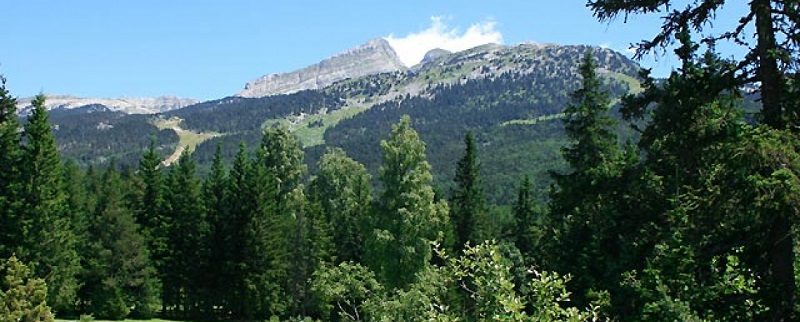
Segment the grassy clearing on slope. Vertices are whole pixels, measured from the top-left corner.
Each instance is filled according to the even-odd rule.
[[[501,124],[502,126],[513,125],[534,125],[540,122],[548,121],[562,118],[566,115],[563,113],[556,113],[558,114],[553,114],[540,116],[535,118],[527,119],[517,119],[504,122]]]
[[[179,136],[179,141],[174,153],[162,162],[166,165],[169,165],[178,159],[183,150],[187,148],[192,151],[201,143],[207,140],[222,134],[215,132],[196,132],[189,130],[182,129],[180,126],[182,119],[175,117],[168,119],[157,118],[152,121],[152,124],[160,130],[169,129],[174,131]]]
[[[327,129],[333,127],[343,120],[354,116],[366,110],[367,106],[353,106],[351,107],[339,109],[325,114],[319,114],[308,117],[296,125],[294,131],[295,135],[299,138],[303,147],[308,147],[325,144],[324,134]]]
[[[634,77],[625,74],[613,72],[605,73],[600,75],[602,75],[621,82],[627,84],[631,94],[635,94],[642,93],[643,89],[639,80]]]
[[[286,119],[272,119],[266,120],[262,125],[262,129],[277,124],[282,124],[287,126],[297,137],[300,141],[301,145],[305,148],[324,144],[324,134],[326,130],[333,127],[343,120],[354,116],[368,109],[370,105],[353,105],[355,106],[346,107],[323,114],[308,115],[300,121],[293,123]]]

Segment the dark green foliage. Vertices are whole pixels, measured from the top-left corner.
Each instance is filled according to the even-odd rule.
[[[67,200],[64,190],[62,166],[45,108],[43,95],[39,95],[33,100],[34,109],[24,129],[25,144],[22,148],[22,162],[20,171],[21,181],[20,207],[16,209],[17,223],[20,231],[17,252],[21,259],[31,264],[36,275],[44,277],[48,285],[48,301],[55,310],[69,310],[74,307],[76,291],[78,287],[76,276],[80,269],[76,248],[77,241],[73,229],[73,225],[67,212]]]
[[[167,310],[180,317],[199,316],[202,305],[200,295],[203,291],[204,282],[202,273],[206,268],[203,259],[206,258],[208,244],[207,237],[209,228],[206,219],[201,184],[196,175],[195,165],[190,152],[184,152],[169,177],[169,192],[167,199],[168,209],[166,213],[167,231],[166,246],[166,255],[164,261],[164,273],[163,288],[165,305]]]
[[[19,177],[20,163],[20,143],[19,126],[16,113],[16,100],[9,92],[6,87],[6,78],[0,75],[0,224],[0,258],[9,258],[14,251],[16,244],[22,237],[17,229],[22,224],[21,219],[15,211],[20,206],[13,201],[18,200],[21,182]]]
[[[108,111],[103,107],[86,106],[81,108],[63,110],[55,109],[50,111],[50,120],[57,129],[54,133],[60,150],[64,158],[75,160],[83,166],[93,165],[98,166],[108,166],[111,160],[124,166],[132,166],[137,164],[138,159],[151,141],[150,135],[155,136],[160,144],[157,148],[172,151],[177,147],[178,137],[171,129],[160,130],[151,123],[152,115],[134,114],[130,115],[119,112]],[[85,110],[92,108],[100,109],[89,112]]]
[[[556,183],[551,193],[550,214],[549,222],[551,233],[546,236],[551,245],[545,248],[546,256],[553,258],[554,270],[574,274],[576,289],[585,291],[594,285],[602,285],[600,289],[606,289],[604,282],[615,283],[603,275],[610,272],[604,265],[611,265],[619,251],[614,241],[613,230],[607,231],[614,222],[615,211],[612,203],[614,190],[612,186],[622,170],[622,152],[618,145],[616,136],[612,130],[613,120],[609,114],[610,102],[607,93],[602,91],[596,72],[596,66],[593,55],[589,52],[585,56],[581,65],[582,87],[572,94],[573,102],[566,107],[565,129],[571,141],[563,150],[564,157],[570,166],[569,172],[565,174],[554,173]],[[578,294],[580,300],[583,294]]]
[[[514,219],[512,228],[510,230],[511,238],[515,245],[522,255],[529,257],[536,257],[535,252],[540,245],[541,239],[544,234],[544,230],[548,229],[546,225],[543,221],[542,211],[536,203],[533,193],[533,187],[530,179],[527,175],[523,180],[519,187],[517,200],[513,208],[513,215]]]
[[[215,312],[215,308],[226,307],[226,291],[230,285],[226,284],[231,281],[227,278],[226,265],[230,259],[229,252],[234,250],[228,248],[228,228],[229,220],[226,202],[227,173],[221,155],[221,148],[218,146],[211,172],[203,183],[203,194],[209,230],[208,239],[208,252],[202,261],[207,264],[202,274],[202,281],[204,282],[206,294],[203,295],[204,312],[218,316],[221,312]]]
[[[276,119],[287,115],[304,113],[313,114],[323,107],[334,111],[343,105],[343,101],[324,92],[307,90],[287,95],[278,95],[259,98],[230,97],[204,102],[166,113],[167,116],[177,116],[185,120],[183,124],[190,129],[202,131],[230,132],[249,131],[261,132],[262,123],[268,119]]]
[[[15,256],[11,256],[8,260],[4,260],[0,268],[0,277],[2,277],[2,281],[0,281],[0,320],[5,321],[36,322],[53,322],[54,318],[50,308],[46,303],[47,287],[43,279],[33,277],[30,269],[18,260]]]
[[[273,280],[267,275],[271,267],[269,255],[266,250],[268,240],[266,214],[259,211],[259,204],[263,199],[256,195],[258,191],[273,193],[274,188],[267,186],[256,188],[255,183],[265,178],[255,176],[254,165],[249,158],[245,145],[241,144],[228,177],[226,192],[226,199],[228,218],[226,233],[227,238],[225,247],[228,253],[225,269],[229,277],[227,290],[225,296],[234,318],[251,319],[266,316],[271,303],[267,301],[279,298],[270,294],[280,290],[277,280]],[[261,172],[261,176],[267,175]]]
[[[287,308],[291,315],[308,315],[313,307],[309,281],[314,270],[324,261],[328,260],[331,250],[329,229],[319,210],[308,204],[302,180],[306,170],[303,160],[303,153],[296,138],[283,126],[266,128],[256,160],[256,169],[262,169],[273,181],[267,180],[266,184],[274,185],[275,194],[267,196],[266,201],[272,203],[268,212],[268,233],[270,237],[270,248],[268,252],[271,262],[272,276],[278,281],[285,281],[284,288],[289,301]]]
[[[167,204],[164,196],[166,187],[159,155],[156,150],[156,139],[152,137],[148,150],[142,155],[133,183],[131,207],[136,222],[140,227],[142,235],[144,235],[151,260],[158,273],[159,279],[163,285],[167,271],[166,263],[168,254],[167,244],[168,230]],[[162,304],[169,303],[168,299],[162,297]],[[169,293],[164,292],[161,296],[165,296]]]
[[[465,149],[464,156],[458,161],[455,174],[454,181],[456,185],[451,194],[450,205],[450,219],[454,228],[455,243],[454,248],[459,252],[469,241],[480,242],[477,238],[482,237],[486,239],[490,239],[497,236],[489,236],[478,234],[478,220],[485,219],[486,213],[483,189],[480,177],[480,166],[477,159],[477,154],[474,135],[468,132],[464,139]]]
[[[84,259],[87,263],[81,293],[86,310],[94,316],[100,318],[121,319],[129,315],[141,318],[151,318],[159,307],[159,285],[155,269],[149,257],[146,241],[125,202],[125,192],[128,188],[115,169],[108,169],[104,175],[96,193],[99,199],[88,228],[89,242],[88,249]]]
[[[329,150],[319,161],[317,176],[310,185],[311,197],[314,203],[318,203],[325,220],[330,223],[332,234],[332,241],[335,248],[334,256],[337,262],[361,262],[364,254],[363,244],[369,231],[367,226],[372,204],[370,177],[363,165],[351,159],[340,149]]]
[[[631,1],[617,0],[591,0],[586,4],[600,20],[612,20],[621,15],[648,14],[666,10],[667,14],[663,17],[661,31],[650,39],[639,42],[636,56],[640,57],[652,51],[664,50],[680,38],[678,34],[689,31],[703,34],[702,42],[713,44],[723,41],[728,41],[736,45],[745,47],[748,52],[741,61],[736,63],[739,84],[753,84],[760,88],[762,103],[762,117],[765,124],[780,129],[795,126],[799,116],[797,104],[788,100],[786,81],[797,76],[789,76],[784,66],[796,64],[800,48],[795,36],[798,24],[796,3],[791,1],[757,0],[749,2],[749,9],[744,15],[729,25],[728,29],[706,30],[718,20],[716,13],[725,9],[727,1],[698,1],[689,5],[677,4],[673,1],[665,0]],[[755,30],[755,40],[745,34]]]

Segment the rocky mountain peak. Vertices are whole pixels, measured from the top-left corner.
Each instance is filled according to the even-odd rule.
[[[406,69],[389,43],[384,38],[376,38],[356,47],[326,59],[320,62],[296,71],[286,73],[265,75],[247,83],[242,91],[237,94],[243,97],[261,97],[282,94],[286,94],[309,89],[320,89],[332,84],[337,81],[349,78],[355,78],[373,74],[400,71]]]
[[[424,56],[420,64],[425,64],[433,61],[438,59],[438,58],[446,56],[451,54],[452,52],[440,48],[436,48],[427,52]]]

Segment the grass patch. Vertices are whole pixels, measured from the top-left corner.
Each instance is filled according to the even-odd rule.
[[[601,74],[602,75],[626,84],[628,85],[629,90],[631,94],[636,94],[640,93],[644,90],[641,85],[640,81],[636,78],[628,75],[616,72],[610,72]]]
[[[299,140],[303,148],[315,146],[324,144],[324,132],[333,127],[343,120],[354,116],[368,109],[372,105],[352,105],[354,106],[345,107],[323,114],[306,115],[302,120],[292,122],[288,119],[268,119],[262,123],[262,129],[278,124],[286,125],[289,129]]]
[[[514,125],[534,125],[541,122],[565,118],[565,113],[558,113],[556,114],[543,115],[535,118],[527,119],[517,119],[508,121],[501,123],[501,126]]]
[[[324,144],[324,134],[327,129],[333,127],[343,120],[354,116],[368,109],[368,106],[354,106],[343,108],[324,114],[318,114],[307,117],[293,127],[294,132],[304,148]]]
[[[165,165],[169,165],[176,161],[180,156],[181,153],[187,148],[192,151],[201,143],[216,136],[220,136],[222,134],[215,132],[197,132],[181,128],[180,125],[183,120],[177,117],[173,117],[169,119],[156,118],[150,122],[161,131],[167,129],[172,130],[178,135],[179,139],[176,149],[169,157],[162,162]]]

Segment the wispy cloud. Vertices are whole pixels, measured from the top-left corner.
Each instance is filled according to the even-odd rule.
[[[397,37],[394,34],[384,37],[392,46],[397,53],[401,61],[407,66],[411,66],[420,62],[426,52],[432,49],[439,48],[454,52],[463,50],[488,43],[503,43],[503,36],[496,28],[496,23],[490,20],[473,24],[463,33],[456,27],[449,27],[440,16],[431,17],[431,24],[428,28],[418,32],[411,33],[405,36]]]

